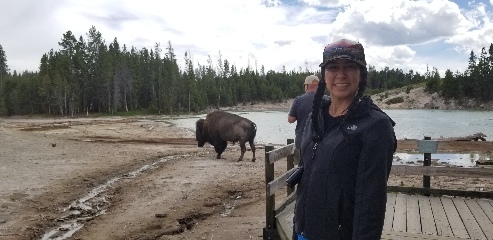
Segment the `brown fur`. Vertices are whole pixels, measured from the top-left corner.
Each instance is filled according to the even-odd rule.
[[[207,114],[206,119],[199,119],[196,123],[196,138],[199,147],[203,147],[206,142],[208,142],[213,145],[217,154],[217,159],[220,159],[222,154],[227,146],[227,142],[239,142],[241,149],[241,155],[238,161],[241,161],[246,151],[246,142],[249,142],[253,155],[252,161],[256,161],[255,154],[255,150],[254,139],[256,135],[256,124],[246,118],[230,113],[219,110]]]

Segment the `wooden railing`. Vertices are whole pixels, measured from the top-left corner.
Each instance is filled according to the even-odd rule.
[[[407,148],[413,148],[424,154],[424,166],[418,166],[396,165],[392,166],[391,175],[419,175],[423,176],[423,187],[414,187],[392,186],[387,187],[388,192],[416,193],[423,195],[446,195],[467,197],[488,198],[493,199],[493,192],[479,191],[469,191],[446,189],[432,189],[430,176],[466,177],[475,178],[493,178],[493,168],[465,168],[434,166],[430,166],[431,154],[443,149],[447,150],[451,145],[456,145],[458,142],[450,141],[434,141],[427,138],[423,140],[415,140],[411,143],[412,140],[399,140],[398,145],[402,141]],[[265,171],[266,193],[266,226],[263,230],[263,239],[272,239],[277,240],[281,238],[276,228],[276,221],[275,216],[284,210],[289,204],[295,200],[294,188],[287,188],[287,198],[276,207],[275,198],[275,193],[287,186],[286,180],[294,170],[293,157],[295,147],[292,139],[288,139],[288,144],[282,148],[276,149],[272,146],[265,146]],[[493,142],[467,142],[471,144],[465,144],[461,145],[461,152],[467,152],[478,151],[479,145],[483,145],[493,146]],[[274,173],[274,163],[285,158],[287,161],[286,171],[275,179]]]
[[[272,146],[265,146],[265,171],[266,193],[266,225],[263,231],[263,238],[264,240],[268,239],[275,240],[281,239],[276,228],[276,221],[275,217],[279,212],[283,211],[286,206],[293,201],[295,197],[294,188],[287,188],[287,198],[276,207],[275,198],[276,192],[282,189],[286,186],[286,180],[294,170],[294,163],[293,158],[295,150],[294,139],[287,139],[287,145],[279,149],[276,149]],[[275,169],[274,165],[276,161],[286,159],[286,171],[275,179]]]
[[[412,166],[398,165],[396,166],[392,166],[391,175],[421,175],[425,177],[434,176],[460,177],[473,178],[493,178],[493,168],[465,168],[447,167],[425,166]],[[493,192],[464,190],[440,189],[436,189],[429,187],[415,187],[393,186],[388,186],[387,189],[390,192],[417,193],[427,196],[432,195],[446,195],[467,197],[480,198],[493,198]]]
[[[430,176],[462,177],[469,178],[493,178],[493,168],[466,168],[439,166],[431,166],[431,154],[438,153],[441,147],[448,146],[456,141],[441,141],[433,140],[429,137],[425,137],[424,140],[417,140],[417,150],[421,153],[423,153],[423,166],[418,166],[396,165],[392,166],[391,175],[423,175],[423,187],[388,186],[387,190],[391,192],[416,193],[427,196],[432,195],[446,195],[481,198],[493,198],[493,192],[464,190],[440,189],[431,188],[431,181]],[[486,144],[491,145],[491,142],[480,142],[465,141],[460,151],[467,152],[477,151],[479,144]]]

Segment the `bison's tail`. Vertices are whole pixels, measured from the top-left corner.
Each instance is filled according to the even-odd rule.
[[[256,136],[257,128],[256,124],[253,122],[251,122],[252,127],[250,128],[249,137],[248,139],[253,141]]]

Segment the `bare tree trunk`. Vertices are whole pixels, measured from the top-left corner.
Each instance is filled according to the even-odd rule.
[[[66,114],[63,113],[65,113],[64,108],[64,93],[58,93],[57,101],[60,113],[62,117]]]
[[[108,85],[107,89],[108,97],[108,111],[109,113],[113,113],[112,109],[111,108],[111,92],[109,84]]]
[[[123,101],[124,99],[124,107],[126,112],[128,112],[127,96],[126,90],[125,88],[124,91],[124,95],[123,93],[124,97]]]
[[[68,111],[67,100],[67,91],[68,90],[64,89],[64,107],[66,112],[65,115],[68,115]]]
[[[71,98],[70,96],[69,110],[70,116],[73,117],[74,115],[75,108],[74,104],[75,106],[74,99],[74,94],[73,92]]]

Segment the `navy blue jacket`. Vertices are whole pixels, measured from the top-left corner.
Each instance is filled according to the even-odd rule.
[[[302,161],[304,172],[297,189],[294,223],[294,229],[296,233],[301,234],[310,240],[329,239],[338,239],[347,240],[351,239],[380,240],[383,227],[387,196],[386,190],[388,177],[391,169],[393,156],[397,146],[393,127],[395,123],[373,103],[369,97],[363,97],[356,107],[349,112],[345,120],[334,125],[324,127],[322,140],[315,144],[312,140],[311,117],[307,118],[307,123],[304,133],[301,149]],[[329,101],[324,101],[322,105],[322,112],[328,114]]]

